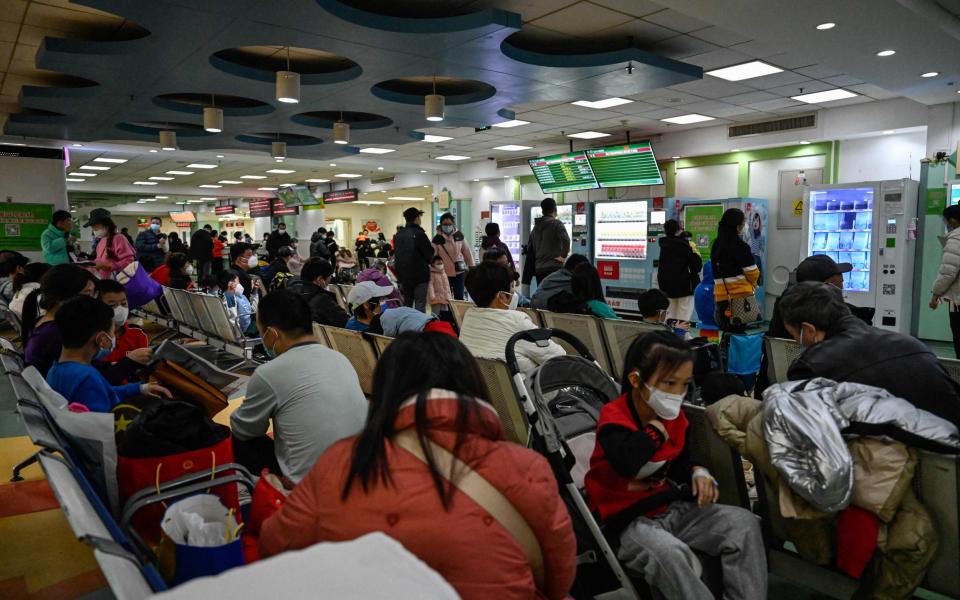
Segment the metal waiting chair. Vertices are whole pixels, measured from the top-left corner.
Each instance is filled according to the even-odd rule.
[[[546,328],[563,330],[577,337],[591,352],[603,371],[612,375],[611,362],[607,354],[603,336],[600,325],[600,320],[594,316],[551,312],[542,312],[543,321]],[[556,339],[557,343],[564,347],[568,354],[579,355],[577,351],[561,339]]]
[[[683,408],[689,423],[685,439],[692,463],[706,467],[718,482],[720,495],[718,501],[724,504],[746,508],[750,506],[747,486],[740,455],[722,440],[707,420],[705,407],[685,403]]]
[[[641,321],[602,319],[600,323],[604,338],[606,348],[610,362],[610,374],[619,382],[626,355],[634,341],[643,334],[653,331],[671,331],[665,325]]]
[[[768,363],[768,376],[771,384],[788,381],[788,371],[791,364],[799,357],[803,350],[801,346],[792,340],[777,338],[765,338],[764,342]]]
[[[390,337],[381,335],[371,334],[364,334],[373,344],[376,350],[378,358],[381,357],[387,348],[394,339]]]
[[[517,309],[525,313],[529,317],[536,327],[540,328],[545,326],[543,320],[542,316],[543,312],[537,309],[527,307]]]
[[[941,358],[940,361],[952,379],[960,384],[960,360],[956,359]]]
[[[365,338],[363,334],[350,330],[327,326],[321,326],[330,344],[331,348],[345,355],[353,366],[359,378],[361,389],[368,396],[372,395],[372,387],[373,373],[376,368],[377,356],[373,343]]]
[[[313,334],[318,343],[322,345],[327,347],[331,347],[328,339],[323,329],[323,326],[318,323],[314,322],[313,325]]]
[[[476,306],[472,301],[452,300],[449,303],[450,309],[452,313],[458,329],[462,329],[464,316],[468,310]]]
[[[482,358],[476,358],[477,362],[489,393],[488,399],[498,413],[508,440],[525,446],[528,442],[529,434],[529,426],[508,368],[506,362],[502,360]]]
[[[918,498],[929,512],[939,534],[939,549],[927,572],[922,588],[954,598],[960,598],[960,569],[958,565],[960,554],[960,494],[960,455],[944,455],[921,450],[919,463],[916,470],[913,483]]]

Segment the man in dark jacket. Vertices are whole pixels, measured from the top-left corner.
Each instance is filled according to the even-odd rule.
[[[336,241],[334,231],[326,231],[326,241],[327,247],[330,253],[331,257],[335,257],[339,249],[339,246]]]
[[[304,265],[301,272],[301,283],[295,289],[307,300],[313,321],[319,324],[343,328],[350,317],[337,301],[335,293],[325,289],[334,273],[334,269],[330,262],[322,258],[311,258]]]
[[[213,255],[213,251],[212,226],[206,225],[201,229],[197,230],[191,237],[190,244],[190,257],[198,262],[198,274],[202,277],[210,274],[212,265]]]
[[[152,271],[164,263],[164,252],[160,246],[161,236],[160,229],[162,220],[158,217],[151,218],[149,228],[139,233],[135,241],[134,245],[137,252],[137,259],[147,272]]]
[[[841,382],[853,382],[880,388],[960,427],[960,384],[953,381],[934,353],[924,344],[914,337],[869,326],[850,312],[836,287],[821,283],[805,282],[797,284],[780,298],[780,309],[786,329],[805,350],[789,369],[788,377],[791,381],[822,377]]]
[[[266,242],[266,248],[269,260],[272,261],[277,257],[278,250],[282,247],[290,245],[291,239],[290,235],[286,231],[286,225],[281,220],[269,235]]]
[[[550,274],[562,268],[565,260],[570,251],[570,238],[564,225],[557,217],[557,205],[553,198],[546,198],[541,202],[542,218],[538,219],[530,235],[530,243],[533,247],[536,259],[535,270],[538,286]]]
[[[405,210],[403,214],[407,225],[395,235],[395,269],[406,306],[413,306],[421,312],[426,312],[428,282],[430,278],[430,264],[434,255],[433,246],[420,224],[423,211],[412,207]]]
[[[311,238],[310,251],[310,258],[322,258],[332,262],[332,255],[327,244],[327,231],[324,227],[320,227]]]
[[[670,305],[666,317],[690,322],[694,309],[694,291],[700,282],[699,273],[702,267],[702,258],[693,248],[688,241],[679,235],[680,230],[679,223],[671,218],[664,225],[665,236],[659,239],[660,255],[657,275],[658,287],[668,297]]]

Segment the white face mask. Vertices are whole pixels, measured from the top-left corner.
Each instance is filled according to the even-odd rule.
[[[187,265],[185,269],[185,271],[186,275],[191,276],[194,274],[194,267],[191,265]]]
[[[508,304],[508,310],[516,310],[518,306],[519,302],[519,295],[514,292],[509,294],[511,297]],[[508,292],[501,292],[504,293],[510,293]]]
[[[94,229],[92,232],[93,236],[97,238],[101,238],[106,237],[107,233],[106,229]]]
[[[673,394],[665,392],[655,387],[645,384],[649,392],[647,403],[650,407],[661,419],[670,420],[677,418],[680,412],[685,394]]]
[[[234,293],[235,295],[239,296],[244,294],[244,287],[240,284],[239,283],[235,286]]]
[[[255,268],[257,267],[259,263],[258,259],[256,255],[251,255],[247,260],[247,264],[248,268]]]
[[[128,307],[122,306],[115,306],[113,309],[114,314],[113,319],[115,324],[119,327],[126,323],[128,319],[129,315],[129,311]]]

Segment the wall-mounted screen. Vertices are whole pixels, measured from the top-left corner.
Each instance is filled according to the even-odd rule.
[[[350,189],[323,192],[322,197],[325,204],[329,204],[353,202],[359,200],[359,191],[355,188],[348,188]]]
[[[170,212],[169,215],[170,219],[176,224],[190,224],[196,222],[196,218],[195,214],[191,211],[184,211],[180,212]]]
[[[586,151],[587,159],[600,188],[631,186],[663,185],[663,179],[651,145],[648,141],[637,143],[590,150]]]
[[[551,193],[589,189],[595,189],[599,187],[585,152],[554,155],[529,160],[528,162],[543,192],[547,194]]]
[[[277,198],[281,200],[285,207],[304,206],[312,206],[320,203],[306,185],[295,185],[293,186],[285,186],[279,189],[277,193]]]

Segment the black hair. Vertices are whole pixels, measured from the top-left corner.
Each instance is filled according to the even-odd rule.
[[[333,274],[334,269],[331,263],[326,259],[318,257],[314,257],[306,261],[301,270],[301,281],[312,283],[319,277],[328,278]]]
[[[242,232],[238,231],[236,231],[235,233],[234,231],[233,237],[236,239],[242,239],[243,236]]]
[[[566,260],[563,268],[571,272],[576,269],[576,267],[582,264],[590,264],[590,260],[587,256],[580,254],[571,254]]]
[[[712,245],[710,257],[716,267],[718,264],[718,257],[725,254],[742,242],[738,230],[741,225],[745,223],[745,215],[742,210],[735,208],[730,208],[724,212],[719,222],[717,236]]]
[[[499,264],[488,262],[482,262],[467,273],[465,283],[466,288],[478,307],[485,308],[489,307],[500,292],[510,292],[512,277],[508,269]]]
[[[281,258],[286,257],[293,257],[294,253],[293,249],[289,246],[283,246],[277,250],[277,256]]]
[[[952,205],[947,207],[943,210],[942,215],[944,219],[952,219],[956,221],[960,222],[960,205]]]
[[[5,277],[9,277],[13,275],[17,268],[25,267],[29,264],[30,260],[25,256],[19,254],[8,257],[5,261],[0,262],[0,276]]]
[[[182,273],[189,260],[185,253],[177,252],[172,252],[167,255],[165,262],[171,274],[178,275]]]
[[[673,332],[663,331],[654,331],[642,335],[635,339],[628,350],[624,363],[621,387],[621,393],[631,393],[632,387],[628,376],[633,372],[638,371],[641,382],[647,382],[653,375],[659,371],[667,375],[673,373],[685,363],[693,361],[694,357],[693,353],[689,346]]]
[[[491,247],[484,251],[483,256],[483,261],[489,261],[494,262],[498,261],[501,257],[507,257],[507,253],[500,248],[496,247]]]
[[[780,312],[784,323],[794,328],[799,328],[805,322],[812,324],[818,331],[828,331],[842,318],[851,314],[849,309],[843,301],[841,291],[834,286],[818,282],[802,282],[793,286],[782,295],[779,302]]]
[[[449,212],[447,212],[442,214],[439,220],[439,223],[443,224],[443,221],[448,219],[454,222],[454,225],[456,225],[456,222],[453,215]]]
[[[152,221],[157,221],[161,223],[162,225],[162,218],[158,216],[152,216],[154,217],[150,217],[150,223],[154,222]]]
[[[704,376],[701,388],[701,397],[705,405],[709,406],[722,399],[728,396],[735,395],[742,396],[746,395],[746,388],[742,379],[734,374],[721,371],[711,371]]]
[[[667,236],[676,236],[680,229],[679,222],[674,219],[669,219],[664,224],[664,231]]]
[[[430,261],[431,265],[439,260],[443,262],[443,257],[438,254],[434,254]]]
[[[204,276],[200,278],[199,283],[200,287],[204,289],[210,289],[214,287],[219,287],[218,276],[211,274]]]
[[[432,480],[445,510],[449,509],[455,488],[440,471],[427,436],[427,393],[433,389],[447,390],[456,396],[458,406],[455,421],[455,437],[451,453],[456,457],[465,443],[472,424],[481,418],[481,406],[472,399],[485,399],[490,396],[476,361],[463,344],[446,334],[409,332],[401,335],[391,343],[377,363],[373,376],[372,397],[366,423],[354,444],[349,472],[341,497],[346,501],[355,480],[359,480],[365,493],[378,484],[393,484],[387,457],[387,441],[396,434],[395,421],[401,406],[412,397],[416,397],[414,426],[425,455]]]
[[[168,236],[170,239],[179,240],[179,234],[175,231],[168,233]]]
[[[270,326],[292,335],[311,335],[313,330],[311,313],[309,305],[302,295],[287,289],[278,289],[268,294],[261,299],[258,308],[257,316],[262,326],[261,333]]]
[[[544,215],[556,215],[557,211],[557,206],[556,201],[552,198],[545,198],[540,202],[541,210]]]
[[[235,263],[237,259],[241,257],[247,251],[253,251],[253,245],[246,243],[234,243],[230,248],[230,260],[231,264]]]
[[[317,229],[317,233],[326,235],[325,234],[327,233],[327,229],[324,227],[320,227]]]
[[[500,228],[498,224],[494,222],[490,222],[485,225],[485,234],[488,236],[499,236],[501,232],[500,233]]]
[[[25,284],[39,282],[44,274],[51,268],[51,265],[41,262],[36,262],[25,265],[23,273],[15,274],[12,281],[14,294],[19,292]]]
[[[68,349],[80,348],[87,344],[92,336],[100,331],[109,332],[113,330],[113,309],[94,297],[78,296],[67,301],[59,308],[54,318],[60,337],[62,347]]]
[[[584,263],[579,265],[574,269],[571,280],[571,289],[574,295],[580,300],[584,302],[594,300],[605,301],[602,284],[597,269],[592,265],[588,263]]]
[[[61,222],[66,219],[72,220],[72,216],[70,212],[65,210],[58,210],[53,213],[51,220],[51,224],[55,225]]]
[[[116,280],[108,279],[97,280],[96,286],[98,294],[102,297],[104,294],[121,293],[126,294],[126,288]]]
[[[219,287],[222,291],[226,292],[229,283],[235,279],[239,279],[237,273],[229,269],[227,269],[220,272],[217,276],[217,283]]]
[[[79,295],[90,281],[95,283],[96,279],[91,272],[71,264],[62,264],[51,267],[40,279],[40,287],[29,294],[25,300],[22,313],[22,320],[23,340],[28,338],[39,319],[39,308],[49,312],[64,302]]]
[[[655,315],[662,310],[666,310],[669,306],[669,300],[661,290],[657,289],[651,289],[642,293],[638,298],[638,309],[643,317],[650,317]]]
[[[208,224],[207,224],[203,226],[203,229],[207,230],[211,230],[212,232],[212,226]]]

